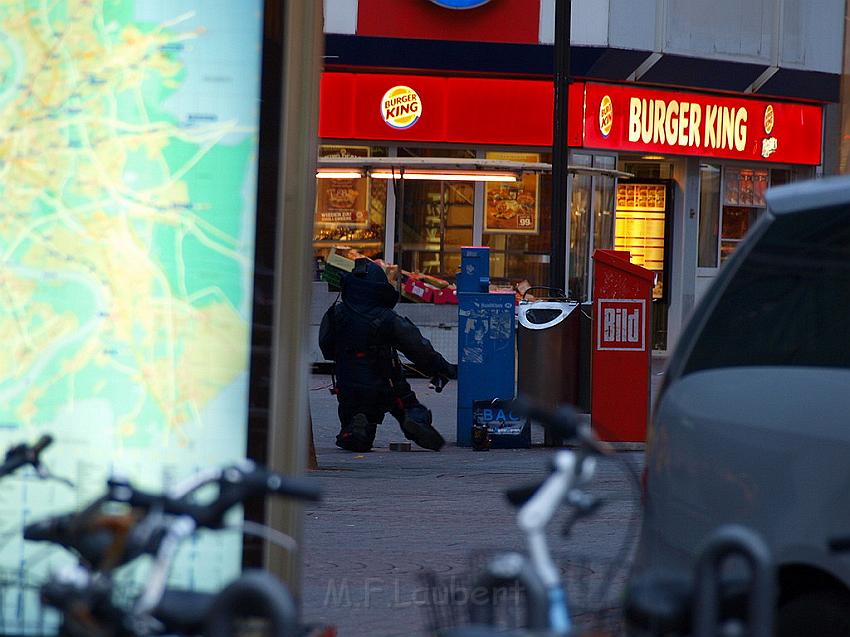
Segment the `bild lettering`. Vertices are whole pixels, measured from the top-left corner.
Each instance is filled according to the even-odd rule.
[[[640,342],[641,323],[640,318],[640,309],[635,309],[629,313],[629,309],[620,308],[605,308],[603,318],[603,341],[607,343],[617,342],[622,343],[636,343]]]

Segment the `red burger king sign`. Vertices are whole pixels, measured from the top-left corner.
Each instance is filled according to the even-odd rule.
[[[759,100],[732,96],[649,89],[633,86],[588,83],[585,87],[584,146],[631,152],[691,155],[734,159],[816,165],[821,162],[822,117],[823,109],[820,105]]]
[[[407,86],[399,85],[391,88],[385,93],[381,101],[381,109],[382,117],[386,124],[396,129],[407,129],[414,125],[421,117],[422,104],[419,96],[415,90]]]

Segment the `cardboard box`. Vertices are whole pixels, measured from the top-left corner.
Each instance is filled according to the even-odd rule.
[[[433,302],[436,304],[458,304],[457,291],[455,287],[447,287],[447,288],[436,290],[433,296]]]
[[[354,260],[341,255],[336,251],[336,247],[330,249],[330,251],[325,261],[326,265],[330,265],[337,269],[345,272],[349,272],[353,271],[355,264]]]
[[[433,300],[434,293],[437,289],[430,285],[422,281],[410,278],[402,285],[402,291],[405,297],[416,302],[429,303]]]

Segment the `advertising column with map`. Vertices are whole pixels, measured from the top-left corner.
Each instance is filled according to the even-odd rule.
[[[44,457],[54,472],[74,480],[75,490],[39,482],[26,475],[0,483],[0,517],[3,521],[0,568],[34,577],[66,556],[23,544],[15,533],[25,522],[84,503],[102,491],[107,473],[116,470],[151,489],[200,469],[245,457],[253,278],[263,1],[222,2],[214,0],[56,0],[4,3],[0,9],[0,187],[2,270],[0,274],[0,331],[4,345],[0,358],[0,444],[6,446],[50,433],[57,440]],[[180,585],[215,587],[239,570],[241,537],[230,536],[191,543],[174,574]],[[2,608],[7,618],[17,607]]]

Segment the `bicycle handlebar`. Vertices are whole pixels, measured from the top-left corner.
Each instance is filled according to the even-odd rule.
[[[198,527],[213,529],[222,529],[225,514],[232,508],[256,495],[279,495],[305,501],[320,501],[321,491],[316,485],[303,479],[291,478],[249,463],[228,467],[220,471],[217,481],[220,494],[209,504],[199,504],[189,501],[188,496],[177,498],[162,494],[154,494],[137,489],[126,482],[112,479],[108,482],[108,499],[125,503],[146,510],[157,508],[168,514],[190,517]]]
[[[24,443],[14,446],[7,450],[3,464],[0,467],[0,478],[4,477],[13,473],[25,465],[30,464],[37,468],[40,466],[40,455],[53,441],[52,436],[46,434],[41,436],[35,444],[31,446]]]

